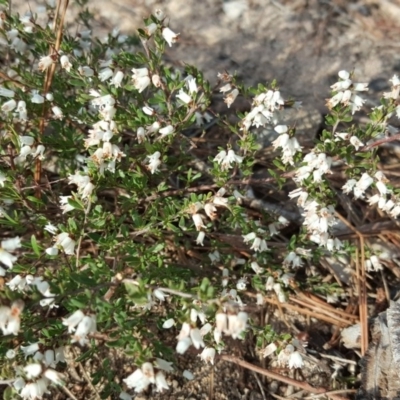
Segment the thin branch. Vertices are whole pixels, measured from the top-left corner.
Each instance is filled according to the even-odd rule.
[[[329,397],[333,400],[348,400],[342,397],[327,391],[326,389],[312,386],[305,382],[300,381],[278,374],[254,365],[250,363],[240,359],[238,357],[227,355],[221,355],[220,358],[221,360],[235,364],[270,378],[276,380],[283,382],[289,385],[295,386],[314,394],[328,395],[329,392]]]

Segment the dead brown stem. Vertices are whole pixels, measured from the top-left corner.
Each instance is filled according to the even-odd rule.
[[[242,367],[250,370],[278,381],[283,382],[289,385],[295,386],[314,394],[321,394],[325,395],[329,397],[333,400],[347,400],[343,397],[328,391],[324,388],[313,387],[306,382],[299,381],[276,373],[269,371],[233,356],[227,355],[221,355],[220,359],[224,361],[236,364]]]

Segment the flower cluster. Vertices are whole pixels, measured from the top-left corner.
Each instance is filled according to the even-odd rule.
[[[22,398],[28,400],[34,400],[42,397],[47,393],[49,393],[49,385],[52,383],[58,385],[63,385],[63,375],[48,366],[55,366],[57,362],[62,360],[56,360],[54,357],[54,351],[50,350],[44,354],[40,352],[36,352],[35,357],[36,357],[35,361],[40,361],[34,363],[28,364],[19,371],[21,376],[16,379],[13,384],[14,387]]]
[[[338,73],[340,80],[330,87],[335,94],[332,98],[327,101],[327,107],[331,109],[340,103],[345,106],[349,106],[352,114],[361,109],[362,105],[364,104],[364,100],[356,92],[363,91],[368,91],[368,83],[354,83],[351,78],[351,74],[347,71],[343,70]]]
[[[63,232],[54,236],[54,245],[51,247],[46,249],[46,253],[51,256],[56,256],[61,249],[65,254],[69,255],[73,255],[75,251],[76,241],[71,237],[69,233]],[[52,226],[46,228],[51,230],[50,232],[54,234],[58,229]]]
[[[45,297],[40,301],[40,306],[48,306],[55,307],[54,300],[55,295],[51,292],[49,283],[40,276],[39,277],[35,277],[29,274],[23,277],[20,274],[16,275],[9,281],[5,284],[13,291],[17,291],[22,293],[30,289],[35,288]]]
[[[389,80],[392,84],[391,92],[387,92],[383,93],[384,98],[389,99],[394,103],[396,104],[395,111],[398,118],[400,118],[400,105],[398,105],[398,101],[400,90],[400,81],[399,76],[395,75]]]
[[[274,149],[281,148],[282,152],[281,158],[283,163],[286,164],[294,165],[294,161],[293,158],[296,153],[301,151],[302,148],[295,137],[290,137],[288,127],[285,125],[277,125],[274,129],[279,135],[277,139],[272,143]]]
[[[156,384],[156,392],[161,392],[165,389],[167,390],[169,386],[166,380],[165,375],[163,371],[168,372],[173,372],[172,363],[166,361],[162,359],[156,358],[153,364],[149,362],[145,362],[142,366],[126,378],[123,380],[130,389],[134,389],[137,393],[141,392],[147,389],[150,384]]]
[[[219,343],[222,333],[235,339],[239,338],[242,333],[246,330],[247,326],[248,314],[242,310],[237,313],[233,313],[217,312],[215,319],[215,324],[214,337],[216,342]]]
[[[388,180],[382,171],[377,171],[372,178],[367,172],[363,173],[359,180],[353,178],[348,180],[342,187],[343,192],[347,194],[353,193],[355,199],[362,198],[360,199],[365,199],[365,191],[374,184],[379,193],[374,194],[367,199],[368,205],[377,205],[379,209],[387,213],[391,216],[395,218],[400,215],[400,200],[394,195],[392,195],[392,189],[387,186]]]
[[[243,238],[244,243],[247,243],[253,241],[252,246],[249,248],[257,252],[262,252],[268,250],[268,247],[265,239],[259,237],[256,232],[252,232],[250,233],[242,236]],[[262,234],[266,232],[259,228],[257,232]]]
[[[264,126],[271,121],[274,115],[274,112],[282,108],[285,103],[281,95],[279,90],[267,90],[269,91],[260,94],[256,96],[253,100],[253,107],[251,110],[244,118],[241,122],[241,126],[243,130],[248,131],[251,126],[259,127],[260,126]]]
[[[325,174],[331,173],[332,158],[328,156],[324,153],[317,154],[312,151],[303,158],[303,165],[296,170],[296,176],[294,179],[296,182],[301,183],[312,175],[313,181],[314,183],[318,183],[322,181],[322,179]]]
[[[109,170],[111,172],[115,173],[116,162],[121,160],[125,155],[116,144],[112,144],[110,141],[113,137],[116,130],[116,125],[113,119],[116,113],[115,100],[113,96],[109,95],[102,96],[98,91],[92,89],[90,93],[94,98],[91,103],[93,106],[98,107],[100,114],[104,119],[93,125],[93,129],[89,131],[90,135],[86,140],[86,146],[90,146],[102,144],[91,156],[91,159],[99,169],[100,173],[103,174],[105,170]]]
[[[227,170],[232,168],[232,163],[242,164],[243,159],[244,158],[235,154],[234,150],[231,149],[227,151],[221,150],[214,159],[217,163],[221,165],[221,170]]]
[[[77,310],[71,315],[67,318],[63,320],[63,325],[68,326],[68,333],[73,333],[71,343],[78,342],[82,346],[89,342],[88,335],[97,331],[96,316],[93,314],[85,315],[81,310]]]
[[[220,92],[225,94],[224,101],[229,109],[230,107],[236,99],[239,94],[239,90],[233,86],[232,87],[231,83],[226,83],[225,85],[220,88]],[[219,73],[219,77],[221,76]]]

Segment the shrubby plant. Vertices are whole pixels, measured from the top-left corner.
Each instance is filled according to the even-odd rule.
[[[0,224],[1,228],[0,269],[2,284],[0,315],[2,378],[8,387],[4,398],[36,399],[66,382],[65,349],[70,345],[81,347],[80,361],[111,348],[119,349],[136,366],[131,375],[120,377],[107,363],[99,366],[95,380],[102,383],[101,396],[126,399],[143,390],[168,391],[168,375],[174,372],[174,358],[194,348],[205,362],[213,363],[217,353],[228,352],[226,341],[244,340],[248,331],[254,331],[255,345],[268,357],[279,351],[278,362],[290,368],[302,368],[304,350],[301,342],[259,326],[251,311],[263,306],[266,297],[275,294],[281,303],[298,284],[307,288],[307,282],[295,282],[294,270],[316,264],[323,253],[352,255],[353,246],[336,238],[333,230],[338,221],[335,210],[339,193],[379,208],[395,219],[400,213],[400,196],[378,168],[377,145],[395,130],[388,123],[392,115],[400,115],[398,103],[400,81],[396,75],[391,79],[392,91],[383,95],[380,106],[371,110],[368,124],[352,123],[353,115],[363,107],[367,83],[355,83],[353,72],[341,71],[328,103],[327,125],[313,147],[306,150],[297,140],[296,127],[283,125],[279,118],[289,107],[301,107],[297,101],[283,98],[276,82],[247,89],[229,72],[220,72],[214,88],[194,66],[172,67],[163,62],[165,47],[173,47],[180,35],[171,30],[161,10],[147,18],[136,36],[124,36],[116,29],[101,40],[92,36],[88,10],[81,12],[78,29],[68,30],[62,27],[63,10],[59,7],[52,25],[47,24],[56,9],[50,4],[41,14],[18,16],[3,9],[0,20],[2,53],[1,88]],[[277,136],[271,145],[275,151],[267,181],[277,188],[291,187],[289,195],[301,210],[298,229],[286,229],[290,222],[285,216],[267,209],[250,212],[249,205],[252,170],[259,147],[257,139],[259,127],[273,126]],[[228,109],[240,95],[248,101],[250,111],[237,114],[237,123],[216,113],[214,106],[221,92]],[[372,272],[382,268],[379,256],[370,250],[366,265]],[[332,286],[322,293],[331,300],[344,293]],[[170,331],[177,338],[173,349],[161,339]],[[341,170],[341,184],[331,179],[332,172]],[[277,236],[286,239],[286,249],[275,245]],[[217,123],[221,127],[210,134],[210,126]],[[321,283],[317,273],[312,284]]]

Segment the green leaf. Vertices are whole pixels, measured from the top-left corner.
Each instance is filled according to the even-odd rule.
[[[31,238],[31,245],[33,250],[38,257],[40,257],[41,253],[41,251],[38,245],[35,235],[32,235]]]

